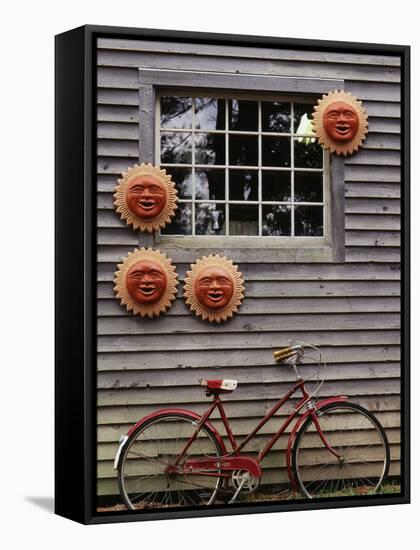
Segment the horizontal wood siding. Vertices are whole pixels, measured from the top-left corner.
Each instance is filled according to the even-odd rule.
[[[112,465],[119,436],[141,417],[158,408],[171,405],[202,411],[209,402],[197,382],[199,378],[216,376],[239,379],[238,389],[225,399],[226,408],[239,439],[249,431],[295,378],[289,368],[273,365],[272,349],[287,344],[290,337],[321,345],[328,363],[320,396],[343,394],[375,412],[387,431],[391,446],[391,474],[399,474],[400,414],[400,199],[401,192],[400,117],[400,65],[398,57],[235,47],[203,46],[148,41],[100,39],[98,43],[97,146],[98,337],[97,341],[98,393],[98,495],[117,494],[116,480]],[[229,323],[217,327],[200,321],[190,313],[182,298],[182,281],[191,261],[212,251],[205,249],[166,248],[163,241],[158,247],[172,257],[181,281],[174,307],[165,315],[153,320],[146,320],[129,315],[114,298],[112,279],[116,265],[133,248],[150,243],[150,238],[139,235],[125,226],[113,210],[113,193],[117,178],[126,168],[139,160],[139,68],[176,69],[276,76],[345,79],[345,88],[363,101],[369,116],[369,132],[363,150],[345,160],[345,197],[346,263],[299,263],[293,253],[278,265],[265,250],[245,250],[234,257],[245,279],[245,299],[238,315]],[[287,482],[284,452],[286,438],[281,438],[266,461],[264,482]],[[278,419],[269,423],[250,447],[251,454],[261,447],[261,439],[274,431]],[[305,375],[314,376],[314,363],[303,368]],[[296,401],[292,402],[278,414],[280,420]],[[214,425],[222,427],[216,414]]]

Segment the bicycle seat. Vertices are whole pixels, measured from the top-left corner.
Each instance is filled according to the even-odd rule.
[[[202,379],[199,381],[202,386],[206,388],[206,393],[209,395],[218,395],[222,393],[230,393],[236,389],[238,382],[237,380],[229,379],[218,379],[210,380]]]

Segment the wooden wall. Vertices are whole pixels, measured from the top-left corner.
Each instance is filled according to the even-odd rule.
[[[392,474],[399,472],[400,314],[400,70],[398,57],[209,46],[126,40],[100,39],[98,43],[98,179],[98,286],[98,495],[118,493],[112,464],[119,436],[141,417],[154,409],[172,405],[202,411],[208,402],[197,382],[202,377],[226,377],[239,379],[238,389],[226,400],[228,413],[238,434],[245,434],[294,379],[290,369],[273,364],[272,347],[286,345],[290,337],[321,345],[329,364],[321,396],[345,394],[375,412],[386,428],[391,444]],[[122,171],[139,160],[139,114],[138,67],[228,71],[258,74],[345,79],[345,88],[362,100],[369,116],[369,133],[364,148],[345,162],[346,263],[289,263],[273,264],[264,252],[236,257],[245,280],[247,295],[239,314],[229,323],[217,327],[201,322],[188,311],[181,296],[182,283],[176,304],[166,315],[154,320],[142,320],[126,312],[114,297],[112,280],[116,265],[127,252],[149,241],[126,227],[113,210],[113,190]],[[268,482],[285,480],[282,439],[264,464]],[[181,248],[173,257],[181,282],[187,268],[186,255]]]

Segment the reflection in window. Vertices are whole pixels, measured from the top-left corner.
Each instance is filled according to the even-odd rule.
[[[195,129],[216,130],[225,130],[225,99],[209,98],[195,98]]]
[[[291,236],[291,207],[284,205],[271,205],[269,206],[263,206],[263,236]]]
[[[290,133],[290,129],[291,115],[290,104],[277,102],[262,102],[262,131],[265,132]]]
[[[323,232],[323,208],[318,206],[297,206],[295,209],[295,236],[322,236]]]
[[[255,166],[258,164],[258,136],[246,135],[238,135],[234,134],[229,136],[229,165]]]
[[[258,131],[258,101],[238,100],[229,100],[228,104],[229,108],[229,129],[237,131]]]
[[[253,206],[233,204],[230,207],[230,212],[229,235],[239,235],[254,236],[258,235],[258,205]]]
[[[160,120],[161,128],[177,128],[179,129],[192,127],[192,100],[188,97],[184,97],[164,96],[160,98],[161,115]]]
[[[179,199],[176,217],[161,233],[167,235],[221,236],[300,237],[324,237],[325,186],[324,151],[314,140],[311,119],[314,99],[305,103],[287,100],[242,98],[238,97],[199,96],[184,94],[172,96],[167,93],[158,98],[160,111],[158,134],[159,150],[157,156],[175,183]]]
[[[182,203],[178,202],[178,207],[174,220],[162,230],[162,234],[171,235],[192,235],[192,207],[191,203]]]
[[[225,165],[225,136],[219,134],[197,133],[195,135],[195,164],[216,165]]]
[[[209,203],[200,203],[196,205],[195,216],[195,235],[225,235],[225,209],[224,205]]]
[[[287,202],[291,202],[291,171],[280,171],[264,170],[262,173],[262,200],[266,201]]]
[[[229,178],[229,196],[230,200],[241,201],[258,201],[258,170],[231,170]]]
[[[318,172],[301,171],[295,171],[294,176],[294,198],[295,202],[323,202],[323,180],[322,173]]]
[[[191,134],[182,132],[166,132],[161,134],[161,162],[168,164],[190,164],[192,161],[192,138]]]
[[[225,170],[221,169],[204,169],[200,168],[195,171],[195,199],[225,200]]]

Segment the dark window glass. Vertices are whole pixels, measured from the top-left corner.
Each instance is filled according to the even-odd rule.
[[[195,164],[225,165],[225,136],[220,134],[195,133]]]
[[[295,236],[323,236],[323,206],[297,206],[295,209]]]
[[[161,113],[160,122],[162,127],[167,128],[192,128],[192,99],[188,97],[183,97],[165,96],[160,98]]]
[[[192,138],[191,134],[183,132],[165,132],[161,134],[161,163],[180,164],[191,164],[192,160]]]
[[[323,202],[323,174],[320,172],[303,172],[295,171],[294,178],[294,200],[297,202]]]
[[[265,166],[290,167],[291,163],[290,144],[290,138],[286,137],[262,136],[262,164]]]
[[[300,168],[322,168],[323,164],[323,150],[321,146],[316,143],[307,142],[304,138],[300,138],[303,141],[299,141],[299,138],[295,139],[294,147],[295,167]]]
[[[218,130],[225,130],[225,99],[209,98],[195,98],[195,129]]]
[[[258,136],[240,135],[229,135],[229,164],[234,165],[254,166],[258,164]]]
[[[291,201],[291,171],[280,171],[262,170],[262,201]]]
[[[254,236],[258,235],[258,205],[241,205],[231,204],[229,207],[229,215],[230,219],[229,224],[229,231],[230,235],[239,235]]]
[[[225,235],[225,207],[223,204],[205,203],[197,203],[195,207],[195,235]]]
[[[229,177],[229,200],[252,201],[258,201],[258,172],[255,170],[235,170],[230,170]]]
[[[234,100],[229,100],[228,104],[229,120],[229,129],[237,131],[258,131],[258,101],[238,100]]]
[[[290,133],[291,119],[290,104],[277,102],[262,102],[262,132],[269,132]]]
[[[283,205],[264,205],[262,208],[262,236],[291,236],[291,207]]]
[[[176,211],[176,215],[172,222],[164,228],[161,232],[166,235],[192,235],[192,208],[190,203],[178,203],[178,208]]]
[[[196,169],[195,176],[195,195],[196,199],[225,200],[225,169],[199,169]]]
[[[171,168],[169,172],[172,178],[175,183],[176,188],[178,192],[178,197],[182,199],[183,198],[192,198],[192,173],[190,168],[179,168],[175,167]]]

